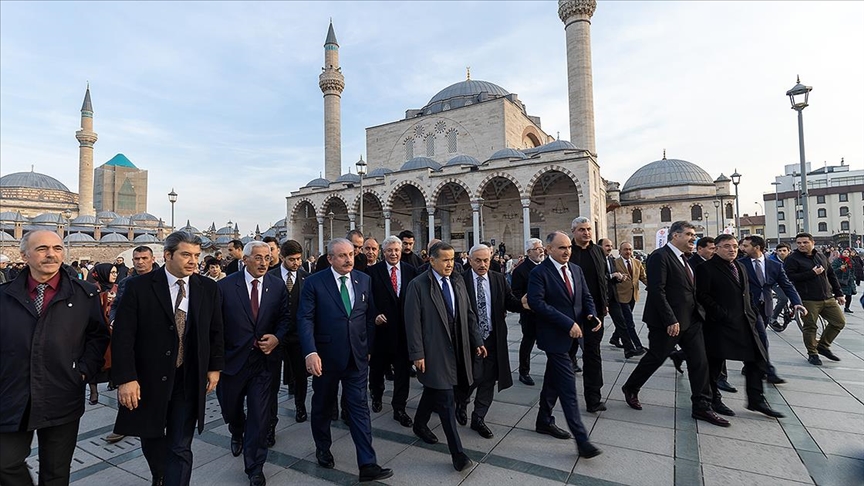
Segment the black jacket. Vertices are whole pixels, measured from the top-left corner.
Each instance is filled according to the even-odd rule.
[[[63,265],[58,291],[40,318],[26,288],[30,269],[23,270],[15,279],[0,286],[0,386],[0,433],[19,431],[25,410],[30,402],[29,420],[22,428],[32,430],[65,424],[76,420],[84,414],[84,384],[101,370],[109,340],[108,328],[105,323],[97,290],[92,284],[71,278]]]
[[[799,294],[802,301],[823,301],[835,297],[839,297],[844,295],[834,271],[824,255],[814,250],[810,256],[797,250],[790,253],[783,263],[787,275],[794,285]],[[821,264],[825,270],[818,276],[812,269]]]
[[[571,239],[572,251],[569,261],[581,267],[589,263],[583,259],[587,256],[592,260],[597,277],[596,292],[591,293],[598,319],[606,315],[609,304],[609,290],[607,280],[608,273],[605,254],[602,248],[591,241],[585,250],[577,246],[576,241]],[[593,284],[588,282],[589,289],[594,289]],[[587,273],[584,277],[588,278]]]

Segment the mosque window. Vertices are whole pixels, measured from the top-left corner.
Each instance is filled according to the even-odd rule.
[[[841,206],[839,209],[839,215],[842,216],[847,216],[849,213],[849,208],[846,206]]]
[[[818,231],[821,232],[827,232],[827,223],[823,222],[820,222],[818,225]]]
[[[782,224],[778,226],[779,233],[784,234],[786,233],[786,228],[785,224]]]
[[[457,152],[457,132],[455,129],[451,129],[447,134],[448,146],[448,152],[453,153]]]
[[[670,222],[672,221],[671,210],[669,207],[663,207],[660,211],[661,222]]]
[[[414,158],[414,138],[405,138],[405,159],[406,161]]]
[[[827,212],[825,208],[819,208],[817,212],[817,217],[822,218],[826,218],[827,216]]]
[[[731,203],[727,203],[725,207],[725,218],[728,219],[734,219],[733,206]]]
[[[632,212],[632,222],[635,223],[642,223],[642,213],[641,209],[634,209]]]
[[[633,238],[633,244],[634,250],[644,250],[644,247],[643,236],[639,235],[634,235]]]
[[[430,157],[434,157],[435,153],[435,137],[433,133],[426,138],[426,156]]]
[[[784,211],[780,211],[778,212],[777,213],[777,219],[780,220],[785,220],[785,213]]]
[[[849,221],[841,221],[841,228],[840,226],[841,231],[843,231],[848,232],[850,228]]]
[[[777,202],[777,207],[784,207],[784,201],[783,199],[779,199]]]
[[[439,134],[443,134],[445,131],[446,127],[446,123],[443,121],[439,120],[435,125],[435,132]]]
[[[700,205],[695,205],[691,207],[691,220],[696,221],[700,221],[703,219],[703,215],[702,206]]]

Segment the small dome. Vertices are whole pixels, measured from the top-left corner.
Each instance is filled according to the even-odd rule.
[[[148,233],[144,233],[134,238],[132,242],[139,243],[158,243],[159,241],[157,237],[153,235]]]
[[[729,182],[733,181],[728,177],[721,173],[719,177],[713,182],[718,183]]]
[[[227,235],[229,236],[234,234],[234,228],[231,226],[226,226],[217,230],[216,233],[218,235]]]
[[[131,168],[137,168],[124,154],[118,153],[111,159],[104,164],[110,166],[115,166]]]
[[[431,113],[435,113],[465,106],[476,102],[487,101],[482,96],[486,96],[490,99],[503,97],[510,94],[507,90],[493,83],[485,81],[468,79],[451,85],[438,92],[421,111],[426,114]]]
[[[102,236],[99,242],[106,243],[112,243],[129,242],[129,240],[126,236],[116,233],[110,233]]]
[[[61,215],[57,213],[43,213],[31,219],[30,222],[33,224],[44,224],[48,223],[59,224],[66,224],[65,218]]]
[[[100,223],[95,216],[89,215],[81,215],[71,220],[70,224],[77,225],[81,225],[94,226]]]
[[[84,233],[71,233],[64,238],[64,243],[68,244],[71,243],[95,243],[96,241],[93,237],[88,234]]]
[[[579,150],[575,145],[568,141],[564,140],[557,140],[535,148],[536,153],[544,153],[556,151],[567,150]]]
[[[432,159],[427,157],[414,157],[403,164],[399,171],[405,171],[425,168],[429,168],[435,171],[440,170],[441,166],[439,163]]]
[[[262,237],[266,237],[270,236],[275,237],[277,236],[277,232],[275,228],[271,228],[261,234]]]
[[[126,217],[118,216],[109,222],[107,226],[112,227],[129,227],[132,223],[131,219]]]
[[[8,233],[4,231],[0,231],[0,242],[15,242],[19,241],[17,240],[13,236]]]
[[[393,173],[394,172],[390,169],[386,168],[378,168],[369,172],[366,177],[369,178],[379,178],[383,177],[387,174]]]
[[[201,235],[201,233],[197,228],[192,226],[187,222],[187,225],[184,226],[178,229],[177,230],[177,231],[181,231],[189,233],[193,235]]]
[[[468,155],[459,155],[448,160],[445,166],[460,166],[464,165],[475,166],[479,166],[480,162],[475,158]]]
[[[232,239],[231,237],[223,235],[224,236],[218,236],[215,241],[218,244],[225,244],[229,243]]]
[[[160,219],[151,214],[146,212],[144,213],[139,213],[131,216],[129,220],[136,221],[147,221],[158,222]]]
[[[99,211],[96,215],[97,219],[102,220],[106,220],[110,221],[120,216],[118,214],[111,211]]]
[[[321,178],[317,178],[312,180],[303,187],[312,188],[325,188],[329,187],[330,183],[327,179]]]
[[[47,175],[30,171],[32,172],[21,172],[8,174],[0,178],[0,187],[20,187],[36,189],[45,189],[56,190],[66,192],[71,192],[66,186],[54,178]]]
[[[714,182],[710,175],[697,165],[687,161],[676,159],[664,159],[650,163],[637,170],[626,182],[621,190],[622,195],[634,191],[644,189],[691,185],[714,186]]]
[[[20,211],[5,211],[0,213],[0,221],[7,222],[26,222],[26,218],[24,218]]]
[[[249,236],[246,236],[242,238],[241,239],[240,241],[245,245],[255,239]]]
[[[495,152],[488,160],[513,159],[513,158],[523,160],[528,158],[524,153],[518,150],[511,148],[505,148]]]
[[[335,182],[340,183],[359,184],[361,179],[359,175],[351,173],[346,173],[337,178]]]

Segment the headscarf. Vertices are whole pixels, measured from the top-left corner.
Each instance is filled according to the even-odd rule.
[[[99,263],[90,272],[88,276],[88,281],[97,285],[101,291],[110,291],[115,284],[110,282],[110,271],[115,268],[115,265],[110,263]]]

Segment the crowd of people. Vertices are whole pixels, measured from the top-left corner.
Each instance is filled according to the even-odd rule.
[[[533,387],[531,356],[535,346],[547,354],[535,431],[559,440],[575,439],[575,453],[586,460],[601,454],[583,424],[574,373],[582,372],[584,411],[595,414],[606,410],[601,353],[607,314],[615,328],[608,342],[639,362],[620,391],[629,407],[640,411],[639,390],[668,357],[680,372],[686,362],[694,419],[727,428],[736,412],[723,402],[721,392],[737,392],[726,380],[726,360],[743,361],[746,380],[746,408],[777,419],[784,416],[765,401],[763,383],[784,384],[770,360],[766,327],[773,327],[786,301],[803,316],[803,339],[810,364],[823,365],[820,357],[840,361],[831,344],[843,328],[864,269],[854,249],[816,249],[811,234],[797,234],[794,249],[781,242],[770,255],[761,236],[697,238],[694,226],[681,220],[670,225],[668,243],[652,253],[644,265],[628,241],[615,248],[609,239],[594,240],[592,220],[578,216],[567,233],[559,231],[526,241],[523,254],[512,259],[504,247],[481,242],[463,253],[437,239],[417,254],[413,232],[406,231],[379,241],[356,230],[328,242],[326,255],[304,255],[300,242],[269,237],[244,244],[238,240],[202,260],[200,237],[175,231],[164,241],[164,266],[159,267],[149,246],[134,248],[132,269],[123,262],[66,265],[63,241],[49,230],[28,232],[19,243],[24,266],[13,275],[2,258],[0,297],[2,358],[0,365],[0,450],[0,484],[33,485],[26,463],[34,433],[39,437],[39,484],[68,484],[87,383],[90,404],[99,403],[98,383],[117,391],[118,414],[108,443],[138,436],[155,485],[183,485],[191,483],[194,431],[203,432],[206,395],[215,392],[230,434],[230,453],[241,457],[251,486],[265,485],[263,466],[278,437],[277,393],[284,384],[293,396],[296,423],[310,422],[319,467],[335,468],[330,423],[340,418],[349,426],[361,482],[389,479],[395,472],[378,464],[372,438],[371,413],[382,413],[385,388],[390,380],[393,420],[430,445],[440,440],[428,425],[432,412],[440,418],[454,470],[465,471],[474,465],[461,444],[460,425],[490,440],[495,434],[484,422],[497,392],[512,387],[505,317],[518,312],[522,336],[519,348],[518,382]],[[647,345],[639,338],[633,313],[642,285],[647,295],[642,320],[647,326]],[[412,418],[407,408],[410,380],[415,377],[424,388]],[[566,428],[557,426],[553,410],[560,401]],[[307,410],[307,392],[311,375],[311,408]],[[828,322],[819,336],[818,316]]]

